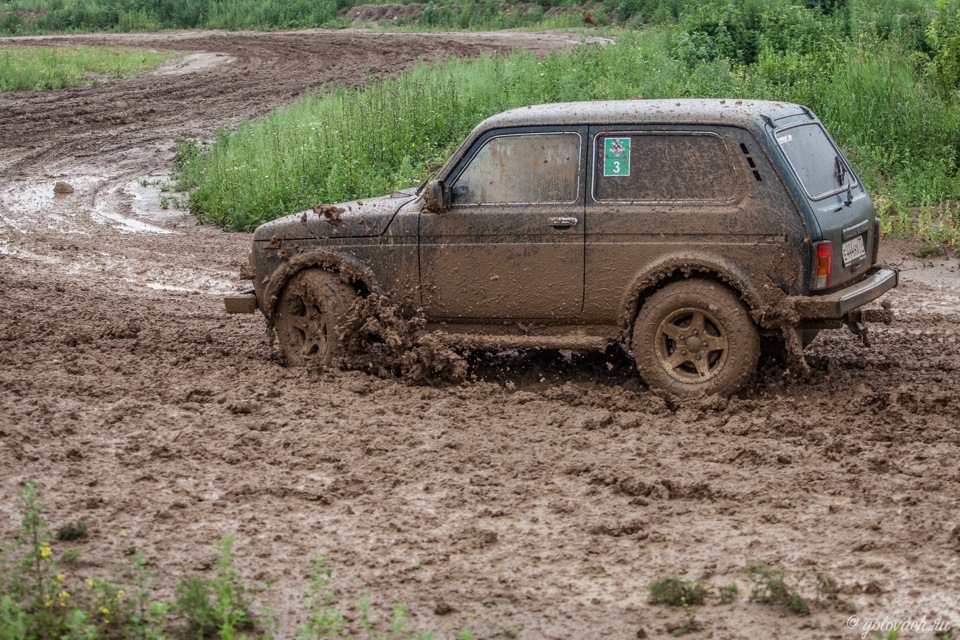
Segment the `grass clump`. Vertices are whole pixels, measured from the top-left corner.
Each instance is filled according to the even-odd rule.
[[[673,637],[679,637],[695,631],[699,629],[699,624],[696,619],[696,605],[702,605],[705,601],[709,590],[699,581],[694,582],[686,581],[674,576],[668,576],[655,580],[648,585],[651,603],[682,608],[686,615],[685,620],[668,630]]]
[[[233,551],[234,535],[228,534],[223,537],[216,547],[216,576],[211,579],[200,577],[185,578],[177,586],[174,610],[186,620],[189,632],[196,637],[204,638],[214,634],[225,640],[237,637],[240,632],[253,630],[264,625],[268,615],[257,616],[252,611],[252,606],[247,596],[245,587],[233,566],[236,556]]]
[[[44,91],[59,90],[102,80],[114,80],[131,76],[159,65],[178,53],[86,46],[58,47],[15,46],[0,46],[0,91]]]
[[[71,541],[86,538],[88,534],[88,526],[82,521],[68,523],[58,528],[56,532],[56,539],[60,541]]]
[[[783,612],[800,616],[806,616],[810,614],[810,607],[808,601],[798,592],[798,585],[803,582],[804,576],[802,575],[794,580],[794,584],[789,584],[785,570],[769,568],[762,564],[758,564],[749,567],[748,572],[753,583],[750,599],[751,601],[769,604],[780,607]]]
[[[650,594],[650,601],[655,604],[679,607],[704,604],[708,591],[699,581],[695,582],[688,581],[672,576],[667,576],[651,582],[648,586]]]

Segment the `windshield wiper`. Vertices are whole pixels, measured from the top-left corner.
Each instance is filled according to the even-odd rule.
[[[846,168],[845,163],[841,160],[840,156],[835,156],[835,174],[837,178],[839,184],[841,187],[844,183],[844,180],[846,176]]]

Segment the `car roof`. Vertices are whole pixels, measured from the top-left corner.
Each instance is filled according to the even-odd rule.
[[[804,108],[792,103],[768,101],[721,99],[661,99],[653,100],[636,99],[630,100],[559,103],[535,105],[513,109],[495,115],[483,121],[478,127],[486,130],[492,128],[542,125],[631,124],[663,123],[668,124],[730,124],[749,125],[768,118],[774,120],[806,112]]]

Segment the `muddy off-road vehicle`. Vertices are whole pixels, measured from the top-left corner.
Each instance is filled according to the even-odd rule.
[[[506,111],[479,124],[431,182],[420,189],[315,209],[269,222],[256,229],[250,261],[254,290],[226,299],[227,311],[252,312],[258,307],[276,332],[282,356],[288,365],[332,363],[341,345],[341,322],[358,299],[375,292],[423,312],[429,330],[437,330],[457,345],[475,348],[603,349],[617,342],[631,353],[646,383],[674,396],[733,393],[753,376],[763,344],[769,342],[803,366],[802,350],[820,329],[848,327],[866,340],[865,322],[891,322],[890,308],[863,308],[897,284],[897,271],[876,266],[881,228],[870,197],[825,128],[808,108],[788,103],[729,100],[634,100],[540,105]]]

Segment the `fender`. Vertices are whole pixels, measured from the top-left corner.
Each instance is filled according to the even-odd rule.
[[[747,306],[756,325],[766,328],[782,326],[774,310],[786,295],[771,279],[762,276],[762,282],[755,282],[733,262],[720,256],[692,256],[688,254],[676,253],[664,256],[637,274],[631,287],[625,292],[621,305],[622,311],[618,321],[623,343],[630,345],[632,326],[643,300],[661,286],[665,280],[680,276],[688,278],[695,274],[702,274],[725,284],[738,293]]]
[[[353,256],[334,250],[325,249],[298,255],[283,263],[261,282],[262,292],[258,292],[259,308],[271,326],[281,291],[290,278],[300,271],[317,267],[337,273],[342,281],[350,285],[361,284],[370,292],[380,292],[379,282],[371,269]]]

